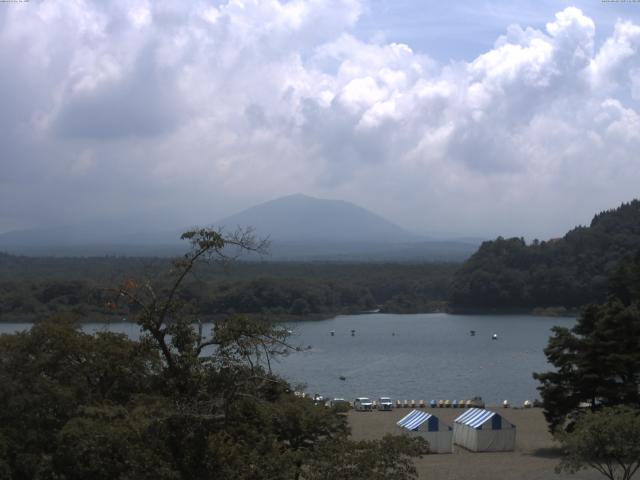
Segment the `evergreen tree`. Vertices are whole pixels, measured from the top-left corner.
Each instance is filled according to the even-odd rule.
[[[555,327],[545,352],[549,362],[557,369],[551,372],[535,373],[534,377],[541,382],[540,390],[545,408],[545,415],[552,431],[571,426],[578,414],[581,403],[587,403],[594,412],[604,406],[623,405],[640,406],[639,384],[640,380],[640,292],[638,288],[640,276],[640,253],[633,258],[626,258],[611,279],[611,293],[606,303],[587,307],[573,329]]]

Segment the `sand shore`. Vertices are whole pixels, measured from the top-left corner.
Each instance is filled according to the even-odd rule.
[[[550,434],[541,409],[508,409],[487,407],[501,414],[517,428],[515,452],[473,453],[454,446],[454,453],[429,455],[417,460],[416,463],[421,479],[438,480],[462,479],[467,480],[512,480],[520,479],[595,480],[603,477],[595,471],[585,470],[574,475],[556,474],[554,470],[559,461],[558,452]],[[370,413],[350,411],[348,416],[353,438],[359,440],[377,439],[388,433],[396,434],[400,432],[395,423],[412,410],[407,408],[400,408],[387,412],[375,411]],[[446,408],[426,409],[448,425],[452,425],[454,419],[465,410]]]

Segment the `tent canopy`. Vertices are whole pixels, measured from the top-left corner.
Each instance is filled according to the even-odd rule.
[[[452,453],[452,441],[453,433],[451,427],[440,423],[438,417],[426,412],[413,409],[410,413],[397,422],[398,427],[404,430],[412,432],[411,435],[417,435],[421,436],[429,442],[430,453]]]
[[[408,430],[414,431],[420,429],[432,432],[439,431],[439,422],[437,417],[429,413],[417,410],[412,410],[410,413],[397,422],[397,425]]]
[[[464,413],[455,419],[453,433],[454,443],[472,451],[513,451],[515,447],[516,435],[516,428],[498,413],[482,409],[474,408]]]
[[[472,408],[461,415],[454,420],[455,423],[465,425],[475,429],[479,429],[491,419],[491,429],[496,430],[500,430],[502,427],[502,417],[495,412],[476,408]]]

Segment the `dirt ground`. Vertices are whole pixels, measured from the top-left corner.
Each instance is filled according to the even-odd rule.
[[[541,409],[508,409],[487,408],[497,412],[517,427],[515,452],[471,453],[455,445],[453,454],[434,454],[417,459],[416,463],[421,479],[438,480],[460,479],[469,480],[553,479],[558,480],[592,480],[604,478],[595,471],[583,471],[573,475],[555,473],[554,468],[559,462],[558,451],[548,431]],[[357,440],[377,439],[388,433],[396,434],[401,433],[395,423],[412,410],[409,408],[401,408],[386,412],[379,411],[367,412],[349,411],[348,416],[353,438]],[[424,409],[439,417],[440,421],[450,425],[464,410],[449,408],[428,409]]]

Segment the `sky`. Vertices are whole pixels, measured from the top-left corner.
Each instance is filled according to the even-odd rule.
[[[500,235],[543,239],[559,236],[578,224],[588,224],[593,214],[640,196],[640,1],[513,1],[349,0],[155,0],[31,0],[0,3],[0,231],[127,217],[160,219],[168,225],[207,224],[261,202],[294,193],[354,202],[416,232],[489,237]]]

